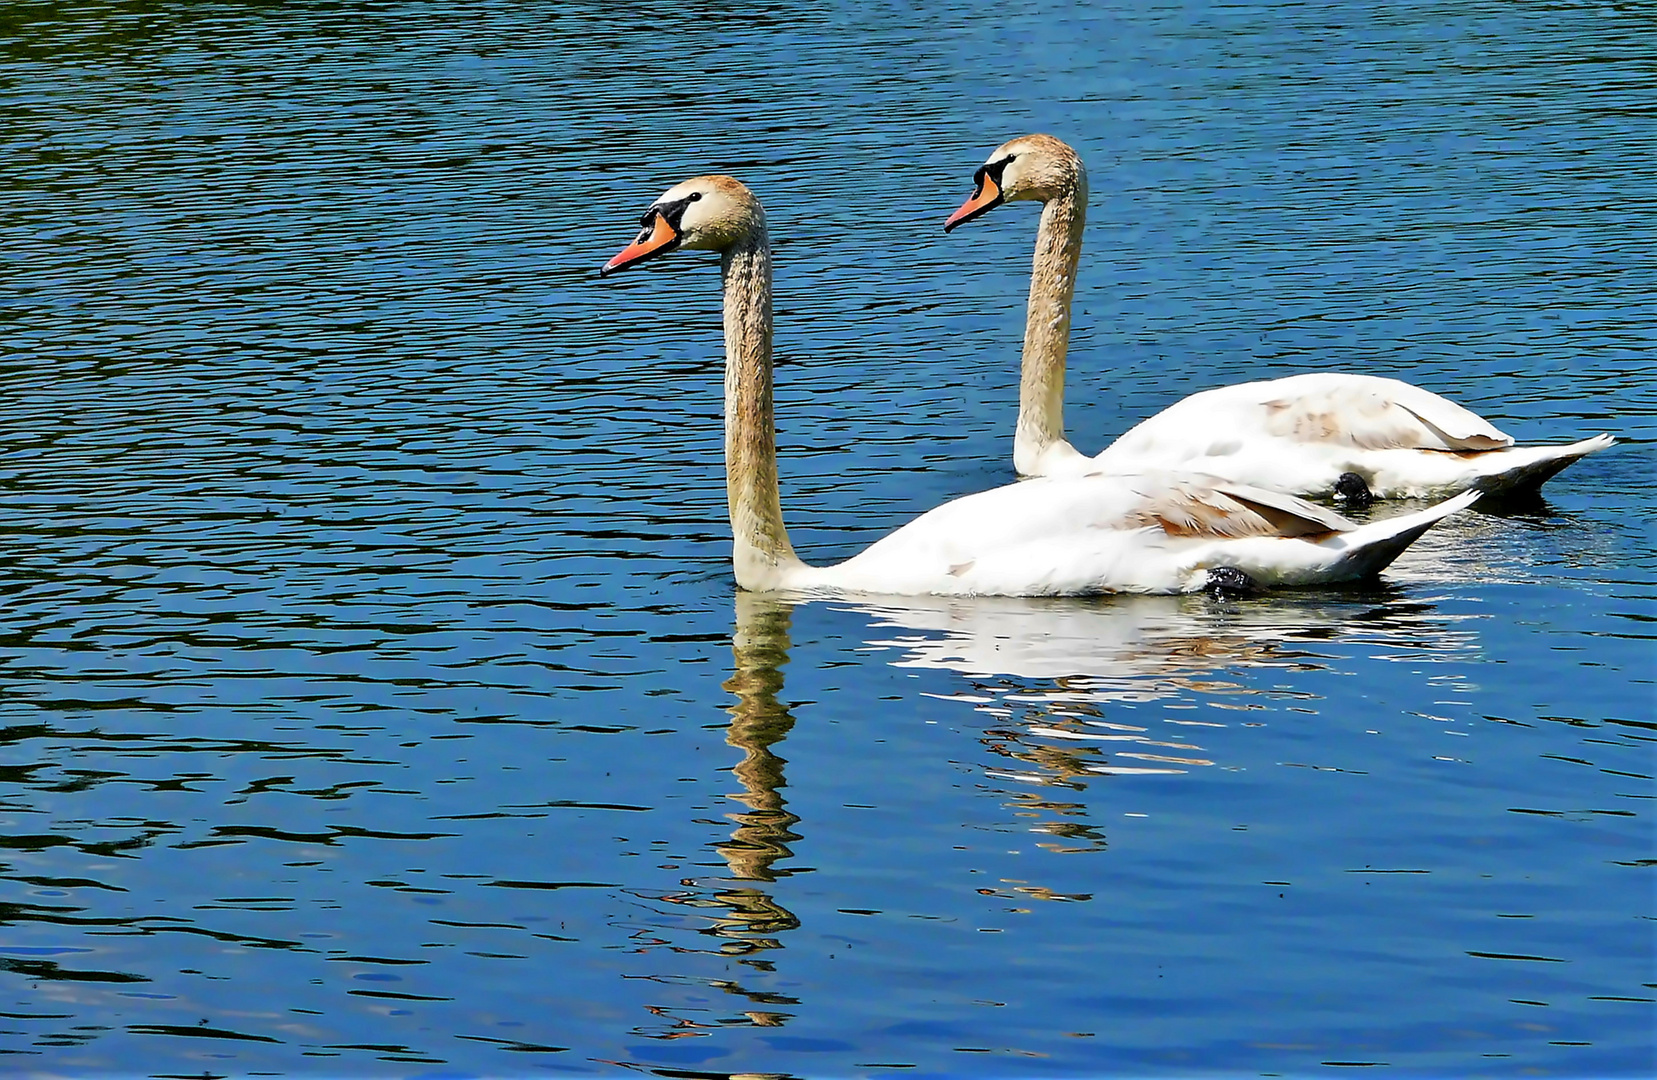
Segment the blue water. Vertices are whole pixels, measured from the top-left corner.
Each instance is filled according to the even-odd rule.
[[[1654,1073],[1657,517],[1657,48],[1639,4],[1244,5],[706,4],[633,11],[606,4],[85,4],[0,7],[3,281],[0,291],[0,1069],[20,1075],[1156,1075],[1646,1076]],[[1236,600],[773,602],[734,591],[720,463],[717,270],[692,255],[600,283],[594,274],[663,188],[710,169],[738,174],[764,198],[777,244],[783,504],[802,555],[832,561],[945,498],[1007,481],[1033,211],[1013,205],[945,238],[940,228],[990,148],[1028,130],[1054,131],[1081,150],[1093,178],[1066,421],[1084,452],[1192,390],[1316,368],[1392,374],[1454,397],[1527,442],[1620,437],[1550,482],[1539,505],[1458,516],[1367,588]]]

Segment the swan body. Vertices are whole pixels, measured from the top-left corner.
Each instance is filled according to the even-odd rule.
[[[1512,438],[1472,412],[1436,394],[1395,379],[1356,374],[1310,373],[1211,389],[1193,394],[1132,428],[1093,459],[1072,452],[1077,471],[1136,471],[1153,466],[1187,468],[1234,480],[1245,480],[1279,491],[1312,494],[1329,493],[1342,473],[1355,473],[1365,480],[1372,494],[1382,497],[1421,497],[1466,490],[1503,494],[1533,489],[1578,458],[1615,442],[1607,434],[1565,445],[1518,447]],[[1062,460],[1053,462],[1054,471],[1065,472],[1075,467]]]
[[[1358,528],[1334,513],[1274,493],[1201,476],[1148,473],[1037,478],[958,498],[924,514],[843,563],[825,568],[801,567],[785,577],[781,587],[878,594],[1025,596],[1189,592],[1205,588],[1215,567],[1234,567],[1262,586],[1295,586],[1359,580],[1374,576],[1438,520],[1472,503],[1477,495],[1464,495],[1420,512]]]
[[[1314,373],[1227,386],[1196,393],[1136,425],[1094,458],[1085,457],[1063,437],[1062,402],[1071,306],[1085,220],[1087,175],[1074,149],[1050,135],[1029,135],[999,146],[975,175],[976,191],[946,222],[947,231],[1009,200],[1034,200],[1043,203],[1029,296],[1014,464],[1020,474],[1038,476],[1180,469],[1300,495],[1331,495],[1343,473],[1355,474],[1379,497],[1424,497],[1471,490],[1505,496],[1533,490],[1575,460],[1615,442],[1606,434],[1568,444],[1525,447],[1481,417],[1437,394],[1395,379],[1343,373]]]
[[[749,189],[730,177],[706,175],[666,191],[644,215],[640,236],[605,265],[605,274],[679,248],[720,251],[724,286],[726,472],[736,580],[744,590],[903,595],[1068,595],[1110,592],[1168,593],[1199,590],[1242,573],[1255,585],[1301,585],[1358,580],[1376,575],[1433,524],[1474,501],[1472,493],[1363,527],[1293,496],[1188,472],[1157,471],[1045,477],[958,498],[918,517],[845,562],[824,568],[806,565],[793,551],[782,522],[776,465],[772,383],[771,251],[762,208]]]

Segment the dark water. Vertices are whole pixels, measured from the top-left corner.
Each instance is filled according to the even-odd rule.
[[[20,1074],[516,1076],[549,1073],[1049,1076],[1183,1074],[1648,1075],[1654,1072],[1654,819],[1657,359],[1657,44],[1644,4],[1184,5],[783,4],[4,4],[0,390],[1,1069]],[[1543,505],[1456,519],[1366,590],[1252,599],[821,603],[790,609],[733,590],[720,468],[717,272],[695,257],[600,284],[593,274],[661,189],[711,168],[740,174],[765,198],[778,242],[784,501],[803,555],[833,560],[945,497],[1006,481],[1033,212],[1014,206],[945,239],[939,228],[991,147],[1025,130],[1053,130],[1083,151],[1094,186],[1071,364],[1070,433],[1085,451],[1189,391],[1238,379],[1330,367],[1397,375],[1453,396],[1524,439],[1623,438],[1551,482]]]

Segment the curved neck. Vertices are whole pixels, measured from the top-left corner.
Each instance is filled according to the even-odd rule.
[[[726,348],[725,397],[725,447],[728,503],[734,542],[733,559],[737,584],[746,590],[777,589],[786,572],[803,565],[792,549],[782,520],[776,463],[773,400],[771,263],[768,236],[762,227],[744,241],[723,253],[724,329]]]
[[[1051,198],[1043,206],[1035,248],[1024,341],[1019,413],[1015,435],[1014,458],[1017,471],[1028,475],[1037,472],[1037,460],[1056,444],[1065,444],[1062,414],[1065,372],[1076,271],[1082,244],[1087,193],[1085,179],[1075,188]]]

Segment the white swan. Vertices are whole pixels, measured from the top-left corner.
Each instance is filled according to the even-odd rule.
[[[1148,468],[1187,469],[1302,496],[1349,493],[1336,487],[1343,474],[1352,473],[1377,497],[1419,497],[1471,490],[1508,495],[1534,489],[1576,459],[1615,442],[1607,433],[1567,445],[1524,447],[1478,415],[1438,395],[1394,379],[1355,374],[1313,373],[1227,386],[1195,393],[1137,425],[1092,459],[1079,454],[1063,437],[1062,403],[1075,274],[1082,244],[1088,186],[1083,162],[1071,147],[1051,135],[1035,134],[1014,139],[997,148],[975,175],[975,192],[945,223],[946,232],[1009,200],[1042,201],[1028,306],[1013,464],[1020,474],[1038,476],[1141,471]],[[1353,495],[1361,494],[1361,486],[1348,479]]]
[[[725,345],[725,454],[736,582],[743,589],[887,594],[1020,595],[1190,591],[1206,587],[1319,583],[1358,579],[1376,574],[1435,522],[1472,502],[1473,494],[1363,527],[1301,500],[1244,485],[1174,474],[1045,478],[1018,483],[953,500],[914,520],[842,564],[817,568],[802,563],[790,545],[780,512],[773,415],[771,252],[763,209],[748,188],[728,176],[703,176],[674,186],[647,209],[638,238],[609,261],[600,273],[612,272],[678,248],[717,250],[722,255]]]

